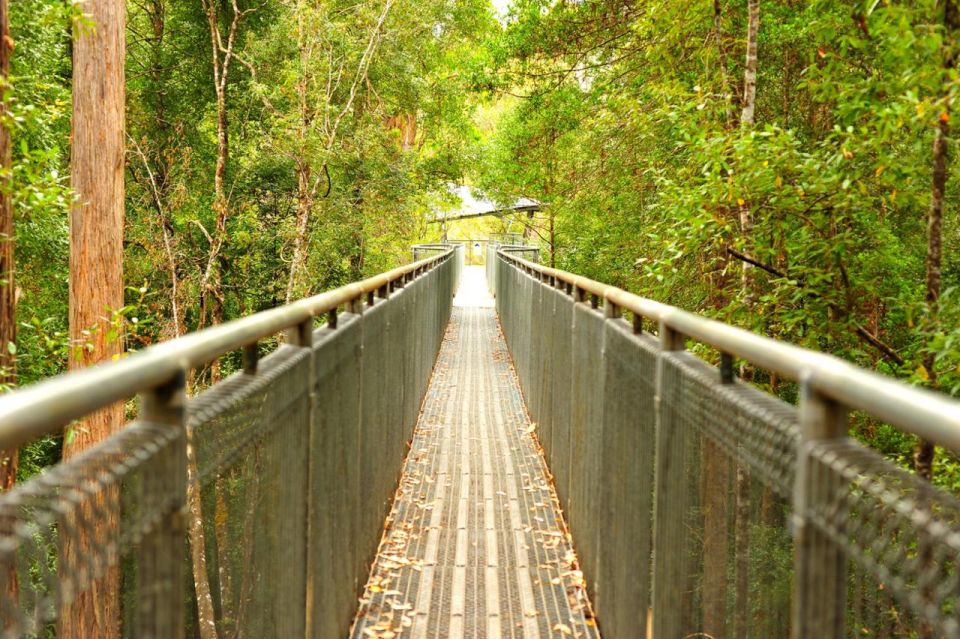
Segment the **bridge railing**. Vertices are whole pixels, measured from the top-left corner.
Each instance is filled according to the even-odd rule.
[[[323,294],[145,349],[120,361],[56,378],[0,398],[0,445],[7,450],[44,435],[60,433],[66,425],[112,403],[140,395],[140,412],[124,429],[85,452],[0,495],[0,633],[4,636],[132,637],[233,636],[345,636],[377,545],[410,437],[449,316],[459,270],[457,251],[447,249],[429,258]],[[184,386],[189,371],[239,349],[244,353],[244,370],[187,399]],[[287,338],[275,351],[260,359],[257,342],[285,332]]]
[[[414,262],[433,256],[445,253],[451,250],[455,251],[455,256],[458,280],[463,267],[465,246],[460,242],[452,242],[444,241],[442,242],[417,244],[412,246],[411,250]]]
[[[533,262],[539,262],[539,247],[524,244],[491,242],[488,244],[485,265],[487,284],[491,293],[495,293],[496,289],[498,271],[497,262],[498,264],[497,255],[500,250],[523,258]]]
[[[935,488],[848,437],[848,417],[858,412],[960,452],[960,402],[855,367],[838,359],[785,344],[663,305],[594,281],[525,260],[502,250],[496,260],[496,304],[531,416],[553,472],[604,636],[615,639],[641,636],[643,627],[654,637],[960,637],[960,503],[952,493]],[[798,404],[791,405],[734,378],[734,356],[798,383]],[[716,349],[720,366],[711,365],[685,350],[690,340]]]

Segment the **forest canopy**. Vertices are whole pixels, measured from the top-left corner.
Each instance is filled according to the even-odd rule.
[[[438,239],[451,230],[429,224],[430,212],[455,184],[467,184],[504,204],[526,196],[545,205],[538,216],[472,224],[471,232],[523,232],[551,264],[786,341],[834,354],[890,376],[960,394],[960,299],[952,102],[957,91],[956,38],[960,22],[954,2],[700,0],[694,3],[530,0],[492,5],[485,0],[363,0],[356,2],[289,0],[132,0],[125,4],[123,303],[106,321],[127,352],[344,283],[408,260],[410,244]],[[89,342],[69,325],[70,284],[71,130],[76,37],[99,30],[83,1],[15,0],[9,6],[9,66],[2,123],[12,140],[4,194],[11,201],[15,252],[15,338],[4,337],[4,385],[25,385],[66,370],[72,353]],[[880,424],[856,418],[857,433],[890,456],[929,475],[930,451]],[[54,440],[28,450],[21,473],[31,473],[60,454]],[[797,389],[760,371],[742,371],[754,382],[790,399]],[[937,480],[960,487],[956,461],[944,458]],[[226,362],[193,380],[202,386],[240,364]]]

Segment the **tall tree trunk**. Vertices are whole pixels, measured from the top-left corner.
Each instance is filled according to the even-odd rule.
[[[713,441],[704,436],[702,445],[701,490],[703,497],[703,623],[702,632],[715,639],[723,639],[726,635],[726,621],[728,538],[729,459]]]
[[[291,261],[285,300],[288,305],[299,293],[298,289],[301,275],[306,265],[309,226],[313,203],[313,199],[310,186],[311,178],[311,167],[305,159],[297,159],[297,169],[298,191],[296,221],[296,234],[294,240],[294,249]]]
[[[110,312],[123,307],[123,260],[125,147],[124,142],[125,108],[124,66],[125,56],[125,3],[121,0],[87,0],[81,5],[96,26],[78,26],[73,49],[73,109],[71,163],[71,185],[77,196],[70,215],[70,268],[69,291],[71,349],[69,363],[70,369],[79,369],[120,354],[123,346]],[[122,404],[99,411],[68,435],[63,456],[69,457],[84,450],[120,427],[123,417]]]
[[[226,226],[229,213],[229,200],[226,193],[226,176],[229,159],[228,101],[229,73],[232,61],[236,57],[234,51],[238,30],[246,12],[239,10],[236,0],[231,0],[232,15],[227,36],[223,37],[220,27],[218,4],[215,0],[200,0],[207,16],[211,40],[212,64],[217,120],[217,149],[215,162],[213,207],[215,218],[215,227],[208,237],[209,246],[206,265],[201,279],[199,327],[220,324],[223,317],[222,250],[226,240]],[[216,360],[211,365],[211,382],[217,382],[220,377],[220,362]]]
[[[941,289],[942,233],[945,192],[949,169],[948,146],[949,142],[950,90],[948,86],[943,93],[943,110],[940,115],[934,141],[932,157],[933,169],[930,207],[928,213],[928,246],[926,264],[926,301],[932,327],[937,327]],[[951,73],[956,66],[957,50],[955,38],[960,28],[960,11],[955,0],[944,0],[944,33],[943,56],[944,82],[952,81]],[[936,449],[933,442],[920,439],[914,452],[914,465],[917,475],[928,480],[932,479]],[[923,534],[919,540],[918,554],[921,565],[928,566],[934,561],[933,541]],[[924,366],[927,370],[929,386],[937,388],[937,378],[935,353],[931,352],[924,357]],[[923,639],[931,639],[935,636],[932,628],[926,623],[921,623],[918,634]],[[921,596],[929,603],[933,602],[936,596],[930,584],[921,587]]]
[[[933,146],[933,169],[931,199],[928,215],[928,246],[926,264],[926,301],[932,324],[936,326],[941,288],[942,231],[945,191],[949,168],[948,146],[949,138],[950,101],[949,88],[943,94],[943,110],[939,118]],[[944,27],[943,66],[947,74],[955,68],[957,55],[955,39],[960,27],[960,12],[955,0],[944,0]],[[920,440],[915,450],[914,463],[916,473],[928,480],[932,478],[935,450],[933,442]],[[931,352],[925,356],[924,363],[929,379],[930,386],[937,387],[935,354]]]
[[[188,507],[190,515],[188,530],[188,537],[190,544],[191,558],[198,616],[198,636],[202,639],[218,639],[218,633],[213,605],[213,601],[207,568],[205,535],[203,525],[201,487],[196,456],[195,434],[192,428],[188,428],[187,456],[188,492]]]
[[[71,183],[77,197],[70,214],[69,328],[72,346],[68,366],[76,370],[119,355],[123,349],[120,328],[112,322],[111,311],[123,307],[124,156],[125,96],[124,74],[125,56],[125,0],[86,0],[81,6],[95,26],[76,26],[73,53],[73,109],[71,162]],[[114,565],[62,609],[58,637],[119,637],[119,569]],[[66,433],[63,454],[67,460],[118,430],[123,422],[123,404],[116,404],[93,413]],[[112,537],[119,522],[115,515],[96,522],[94,530],[80,529],[62,540],[61,570],[73,570],[95,546]],[[116,486],[90,498],[117,505]],[[78,508],[91,508],[93,504],[81,504]]]
[[[738,451],[735,484],[735,540],[734,559],[735,567],[734,636],[738,639],[745,639],[747,635],[747,624],[749,605],[749,575],[750,553],[749,539],[750,515],[750,476]],[[760,22],[760,0],[748,0],[747,48],[744,73],[744,91],[741,116],[741,127],[744,131],[754,128],[755,118],[758,60],[757,51]],[[749,310],[755,302],[755,286],[753,264],[743,261],[741,275],[741,289],[743,303]],[[745,248],[750,252],[753,230],[753,218],[750,204],[744,201],[739,207],[741,231]],[[741,375],[747,380],[752,379],[753,369],[745,365],[741,370]]]
[[[6,177],[0,183],[0,386],[12,387],[16,381],[15,355],[16,333],[16,288],[14,250],[14,225],[10,178]],[[9,28],[9,9],[8,0],[0,0],[0,93],[0,118],[6,122],[8,83],[13,42]],[[0,490],[8,490],[15,483],[18,458],[18,449],[0,451]],[[4,176],[9,176],[12,169],[11,131],[0,122],[0,170]]]
[[[16,288],[14,250],[14,222],[10,180],[8,176],[0,182],[0,386],[13,387],[16,382],[15,346],[16,342]],[[13,42],[9,28],[9,9],[8,0],[0,0],[0,121],[0,170],[6,177],[12,173],[11,131],[1,123],[6,120],[8,83]],[[0,491],[7,491],[15,485],[18,462],[18,449],[0,450]],[[16,602],[20,593],[16,565],[12,564],[3,578],[5,594],[9,601]],[[7,619],[1,629],[16,630],[10,625],[14,620]]]
[[[313,113],[308,94],[311,79],[306,26],[306,9],[301,5],[298,9],[298,32],[299,76],[297,86],[297,94],[300,126],[297,132],[298,144],[298,152],[296,160],[296,171],[298,187],[294,248],[290,266],[285,301],[289,304],[297,293],[300,273],[305,267],[308,241],[307,235],[313,203],[312,169],[308,149],[308,140],[312,125]]]
[[[730,127],[735,120],[735,112],[733,108],[734,94],[730,87],[730,83],[726,51],[723,40],[723,33],[722,28],[723,16],[721,0],[714,0],[713,6],[714,10],[714,29],[717,43],[718,66],[720,73],[721,86],[724,96],[726,102],[725,109],[726,114],[725,119]]]
[[[757,55],[757,41],[759,32],[760,14],[760,0],[748,0],[748,14],[747,49],[744,76],[744,91],[741,118],[741,127],[746,130],[752,128],[755,122],[755,110],[758,60]],[[741,275],[741,288],[745,305],[750,306],[754,298],[753,265],[743,261]],[[751,248],[747,245],[751,237],[753,226],[752,212],[748,203],[745,202],[739,206],[741,233],[745,243],[745,247],[749,253]]]

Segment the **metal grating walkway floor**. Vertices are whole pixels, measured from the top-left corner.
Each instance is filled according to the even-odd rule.
[[[557,637],[599,637],[583,583],[544,460],[535,441],[503,337],[480,268],[467,268],[431,382],[381,545],[360,605],[351,635],[355,639],[499,637],[526,639]]]

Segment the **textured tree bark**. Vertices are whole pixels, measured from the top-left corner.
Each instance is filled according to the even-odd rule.
[[[87,0],[80,5],[95,26],[79,25],[75,28],[73,52],[73,107],[71,164],[71,183],[77,197],[70,214],[69,328],[72,346],[68,364],[71,369],[79,369],[121,354],[123,340],[111,314],[123,306],[123,276],[122,267],[124,222],[125,32],[125,2],[121,0]],[[64,603],[59,622],[59,637],[119,637],[119,572],[115,563],[72,601]],[[118,404],[99,410],[67,430],[63,456],[67,460],[118,430],[123,422],[123,404]],[[62,539],[61,571],[69,571],[89,553],[113,536],[119,522],[116,514],[98,520],[93,529],[81,526]],[[78,508],[93,508],[93,499],[108,507],[118,507],[116,487],[109,487]]]
[[[82,7],[95,23],[95,28],[79,26],[73,50],[73,111],[71,163],[71,184],[78,196],[70,215],[70,335],[73,346],[69,363],[71,369],[82,368],[122,353],[122,341],[111,314],[123,306],[123,257],[125,148],[124,143],[125,107],[124,67],[125,55],[125,3],[121,0],[86,0]],[[75,428],[64,448],[65,458],[78,453],[117,429],[122,421],[122,405],[103,410],[85,421],[84,428]]]
[[[928,246],[926,262],[926,301],[932,322],[936,322],[941,288],[942,232],[945,191],[949,168],[949,158],[948,154],[950,113],[949,94],[948,89],[943,97],[944,103],[934,141],[932,157],[933,169],[930,205],[927,218],[928,234]],[[955,68],[957,55],[955,39],[960,27],[960,11],[955,0],[945,0],[944,11],[945,40],[943,58],[943,67],[948,73]],[[931,441],[920,440],[914,452],[914,465],[916,473],[928,480],[932,478],[935,453],[935,446]],[[924,366],[928,374],[930,386],[936,387],[937,379],[934,353],[928,353],[924,359]]]

